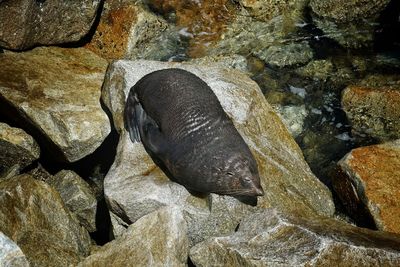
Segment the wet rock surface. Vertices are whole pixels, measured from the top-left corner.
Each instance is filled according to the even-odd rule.
[[[22,129],[11,127],[5,123],[0,123],[0,177],[7,177],[11,173],[18,174],[19,171],[27,166],[39,158],[40,153],[40,149],[38,145],[34,139]]]
[[[97,201],[95,196],[88,184],[78,175],[74,171],[63,170],[54,175],[52,178],[46,180],[46,182],[55,188],[59,192],[62,199],[70,211],[76,215],[80,223],[90,232],[96,231],[96,223]]]
[[[269,209],[262,212],[253,214],[242,221],[237,232],[229,236],[210,238],[190,249],[190,258],[195,266],[311,266],[372,266],[376,265],[385,266],[397,266],[400,262],[400,236],[396,235],[359,228],[350,225],[333,219],[311,218],[304,218],[280,213],[273,209]]]
[[[182,206],[187,217],[192,242],[197,242],[207,236],[234,231],[237,222],[254,208],[231,197],[219,197],[211,195],[207,197],[197,197],[191,194],[182,186],[169,180],[153,162],[140,143],[133,144],[123,126],[122,112],[125,104],[125,98],[131,86],[146,74],[159,69],[174,67],[183,68],[197,75],[209,84],[221,102],[222,106],[230,117],[254,154],[259,166],[262,185],[266,194],[258,199],[257,208],[274,207],[288,211],[298,210],[305,215],[317,213],[326,216],[331,216],[334,209],[329,191],[313,176],[305,162],[298,147],[274,111],[265,101],[257,85],[240,72],[211,66],[203,67],[195,65],[146,61],[117,61],[110,66],[102,94],[103,101],[112,113],[115,127],[121,134],[115,161],[104,181],[105,196],[112,212],[129,224],[148,213],[161,207],[172,204]],[[229,207],[218,210],[219,205]],[[215,225],[206,231],[210,223]]]
[[[186,223],[183,217],[182,211],[176,207],[168,207],[149,214],[143,217],[129,227],[123,235],[102,247],[78,265],[79,267],[88,266],[187,266],[188,248],[187,230]]]
[[[388,141],[400,138],[400,90],[392,88],[378,87],[350,86],[343,91],[342,98],[342,106],[352,126],[352,132],[354,136],[360,139],[369,139],[377,140],[381,142]]]
[[[0,181],[0,199],[2,204],[0,208],[0,231],[9,237],[19,246],[26,256],[31,266],[61,266],[76,265],[81,259],[89,254],[90,250],[90,238],[87,231],[80,226],[77,220],[67,209],[64,205],[60,196],[53,188],[43,182],[35,180],[27,174]]]
[[[400,140],[382,144],[363,147],[354,149],[341,160],[338,164],[347,175],[344,179],[348,179],[347,186],[338,191],[340,197],[346,201],[350,207],[359,201],[361,202],[379,230],[382,230],[396,233],[400,233],[400,204],[398,200],[400,196]],[[349,190],[354,195],[345,195]],[[360,214],[353,214],[355,218],[360,217]],[[346,183],[346,181],[341,181],[341,183]]]
[[[0,1],[0,46],[7,49],[20,50],[30,48],[37,45],[49,45],[60,44],[78,41],[88,33],[94,21],[101,1],[97,0],[69,1],[55,0],[49,1],[27,0],[23,0],[7,1]]]
[[[37,48],[31,51],[23,53],[17,53],[9,52],[0,54],[0,61],[4,64],[0,71],[0,92],[1,112],[32,131],[36,140],[43,145],[55,159],[72,162],[78,160],[91,153],[101,144],[110,131],[109,119],[101,107],[100,100],[100,91],[107,65],[107,62],[86,49],[81,48],[75,49],[67,49],[54,47],[48,48]]]
[[[13,266],[24,267],[28,267],[29,266],[29,262],[27,261],[26,257],[19,247],[10,239],[1,232],[0,233],[0,266],[4,267],[8,266],[12,267]]]

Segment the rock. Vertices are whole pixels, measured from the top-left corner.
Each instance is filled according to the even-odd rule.
[[[63,170],[54,175],[52,179],[47,180],[46,182],[55,188],[59,193],[64,202],[71,212],[75,214],[79,221],[82,226],[86,228],[90,232],[96,232],[96,223],[97,201],[90,187],[79,175],[72,171],[67,170]]]
[[[54,178],[53,177],[40,163],[38,163],[36,168],[30,170],[26,173],[29,174],[33,178],[37,180],[45,182]]]
[[[306,41],[299,43],[292,43],[285,45],[274,46],[270,46],[269,48],[258,51],[255,52],[255,55],[266,62],[268,64],[277,67],[289,67],[299,65],[303,65],[309,62],[313,57],[313,52],[311,48]]]
[[[239,55],[233,55],[229,56],[207,56],[199,58],[195,58],[188,61],[192,64],[205,65],[215,64],[223,68],[231,68],[239,70],[243,72],[249,72],[248,64],[247,61],[246,57]]]
[[[398,140],[378,145],[367,146],[354,149],[343,158],[338,163],[342,169],[349,177],[345,177],[349,180],[348,186],[343,190],[354,192],[353,199],[360,201],[365,206],[372,217],[378,229],[400,234],[400,200],[400,139]],[[339,191],[339,198],[344,191]],[[352,215],[357,216],[357,214]]]
[[[60,196],[55,190],[45,183],[34,179],[27,174],[0,181],[0,201],[2,204],[0,207],[0,231],[11,238],[21,249],[25,254],[31,266],[72,266],[77,264],[81,259],[89,254],[90,244],[90,238],[86,230],[81,227],[74,216],[73,217],[64,205]]]
[[[359,228],[350,225],[330,218],[307,218],[297,215],[286,215],[273,210],[269,209],[262,212],[253,214],[243,220],[237,232],[229,236],[211,238],[193,247],[190,251],[190,258],[195,266],[398,266],[400,262],[400,236],[396,235]]]
[[[201,241],[205,237],[222,233],[226,234],[233,231],[242,217],[255,208],[229,196],[216,196],[212,194],[207,197],[199,197],[192,195],[182,186],[169,180],[153,162],[140,143],[132,143],[124,127],[122,114],[129,89],[144,75],[156,70],[175,67],[182,68],[194,73],[208,83],[221,102],[222,106],[248,144],[258,163],[262,185],[266,194],[258,199],[257,208],[274,207],[287,211],[300,210],[304,215],[317,213],[326,216],[332,216],[334,209],[330,193],[315,177],[304,160],[301,151],[276,114],[265,100],[256,83],[239,71],[210,66],[147,61],[116,61],[110,65],[102,92],[102,99],[112,114],[115,127],[120,134],[116,158],[104,181],[105,196],[112,212],[129,224],[143,216],[164,206],[177,205],[183,208],[188,225],[191,244]]]
[[[96,266],[187,266],[188,250],[187,227],[181,211],[178,207],[168,207],[147,215],[143,217],[129,227],[125,233],[120,237],[105,245],[78,265],[79,267]]]
[[[26,258],[26,257],[19,247],[11,240],[1,232],[0,233],[0,266],[3,267],[29,267],[29,263]]]
[[[295,138],[301,134],[303,130],[304,121],[307,115],[308,115],[308,111],[306,110],[305,105],[299,106],[282,106],[278,105],[280,106],[274,106],[274,108],[281,117],[283,122],[293,137],[294,138]]]
[[[334,71],[334,67],[331,61],[327,60],[316,60],[309,62],[307,65],[297,69],[296,73],[302,76],[318,81],[322,81],[324,82],[328,80],[331,76]]]
[[[371,88],[360,86],[349,86],[343,91],[342,98],[342,106],[352,126],[352,134],[359,139],[371,138],[382,142],[400,138],[400,89],[380,88]]]
[[[378,17],[381,12],[388,4],[391,0],[382,0],[366,2],[362,0],[354,0],[350,1],[342,0],[338,1],[334,0],[310,0],[310,6],[313,12],[312,13],[313,21],[325,34],[325,36],[333,39],[343,46],[352,48],[356,48],[371,45],[374,38]]]
[[[38,159],[40,155],[40,149],[38,145],[34,139],[22,129],[11,127],[5,123],[0,123],[0,177],[8,176],[5,174],[10,171],[16,165],[15,169],[16,175],[22,169],[29,165],[34,161]]]
[[[36,141],[56,159],[72,162],[82,158],[91,153],[98,148],[110,131],[109,119],[100,106],[100,91],[107,65],[107,62],[86,49],[81,48],[75,49],[68,49],[53,47],[37,48],[29,52],[19,53],[7,52],[0,55],[2,66],[0,70],[0,100],[1,104],[0,113],[5,114],[10,118],[30,129]]]
[[[239,0],[239,3],[248,10],[250,14],[258,20],[264,21],[268,21],[275,17],[279,16],[283,14],[288,17],[291,12],[293,17],[295,13],[298,17],[303,9],[303,8],[307,1],[301,0],[288,0],[284,1],[276,0]]]
[[[70,1],[56,0],[49,1],[27,0],[16,0],[14,1],[0,1],[0,44],[3,48],[17,50],[27,49],[37,45],[50,45],[75,42],[78,41],[88,33],[95,19],[97,11],[101,1],[97,0]]]
[[[126,1],[114,0],[105,2],[104,9],[99,24],[91,41],[86,47],[102,57],[109,60],[118,59],[131,59],[142,58],[158,60],[164,60],[177,53],[179,38],[177,31],[161,17],[157,16],[145,8],[140,4]]]

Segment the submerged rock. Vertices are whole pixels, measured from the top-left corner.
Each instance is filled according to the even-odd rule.
[[[0,1],[0,46],[9,49],[18,50],[27,49],[37,45],[51,45],[56,44],[69,43],[78,41],[88,33],[95,19],[97,11],[101,1],[97,0],[68,1],[58,0],[46,1],[42,0],[17,0],[13,1]]]
[[[350,225],[330,218],[306,218],[296,215],[285,215],[269,208],[268,210],[253,214],[243,220],[237,232],[229,236],[211,238],[193,247],[190,251],[190,258],[195,266],[398,266],[400,262],[400,236],[386,233],[359,228]]]
[[[19,53],[7,52],[0,55],[1,66],[0,71],[0,113],[5,114],[11,119],[30,129],[36,140],[56,159],[72,162],[82,158],[91,153],[99,147],[110,131],[109,119],[101,107],[100,100],[100,91],[107,65],[107,62],[86,49],[81,48],[75,49],[68,49],[53,47],[37,48],[29,52]]]
[[[348,182],[341,180],[341,184],[346,183],[346,186],[338,187],[342,190],[337,190],[340,198],[348,198],[344,200],[347,202],[351,212],[351,206],[357,205],[357,201],[361,202],[369,214],[373,219],[376,226],[379,230],[383,230],[400,234],[400,139],[398,140],[378,145],[367,146],[354,149],[343,158],[338,164],[347,175],[344,179],[348,179]],[[353,192],[353,195],[345,195],[348,191]],[[353,217],[357,217],[360,215],[352,213]]]
[[[39,158],[40,153],[40,149],[38,145],[34,139],[22,129],[11,127],[4,123],[0,122],[0,177],[7,177],[9,172],[16,174],[21,170]]]
[[[1,232],[0,233],[0,266],[3,267],[29,267],[29,263],[21,249],[10,239]]]
[[[385,87],[377,88],[358,86],[349,86],[343,91],[342,98],[342,106],[352,126],[352,132],[354,136],[361,140],[371,138],[380,141],[388,141],[400,138],[400,90]]]
[[[112,267],[125,266],[187,266],[188,250],[187,227],[181,211],[178,207],[168,207],[146,215],[130,226],[124,234],[118,238],[100,248],[93,254],[78,265],[79,267],[94,266],[114,266]]]
[[[120,135],[116,158],[104,181],[104,191],[111,211],[128,223],[134,222],[143,216],[164,206],[177,205],[183,208],[192,244],[200,241],[208,236],[233,232],[237,224],[243,216],[253,211],[254,207],[229,196],[217,196],[212,194],[207,197],[195,196],[191,194],[182,186],[169,180],[150,158],[141,143],[132,143],[124,127],[122,114],[129,89],[144,75],[157,70],[167,68],[182,68],[194,73],[208,83],[219,99],[223,108],[232,119],[236,127],[249,146],[258,163],[261,181],[266,195],[258,198],[257,208],[275,207],[287,211],[298,211],[306,215],[315,213],[326,216],[332,216],[334,209],[330,193],[311,172],[302,155],[301,151],[276,114],[266,101],[256,83],[239,71],[220,68],[215,66],[206,66],[175,63],[167,63],[148,61],[116,61],[110,66],[102,92],[102,99],[113,115],[114,124]],[[253,198],[251,204],[256,205]]]
[[[23,175],[0,181],[0,201],[2,204],[0,207],[0,230],[12,239],[21,249],[25,254],[31,266],[65,266],[76,265],[81,259],[89,254],[90,248],[90,238],[87,231],[81,227],[76,219],[67,209],[64,205],[60,196],[55,190],[45,183],[34,179],[28,175]]]
[[[97,200],[89,186],[79,175],[72,171],[66,170],[62,170],[55,175],[50,179],[46,180],[46,182],[54,187],[59,193],[64,202],[71,212],[75,214],[82,225],[90,232],[96,231],[96,222]]]
[[[158,60],[166,59],[176,53],[179,36],[176,30],[161,17],[157,16],[140,4],[126,1],[122,2],[118,0],[105,1],[105,6],[98,26],[91,41],[86,47],[102,57],[110,60],[115,59],[131,59],[142,58]]]
[[[390,0],[365,1],[361,0],[353,0],[349,1],[345,0],[311,0],[310,4],[313,20],[319,29],[320,28],[325,34],[325,36],[333,39],[343,46],[352,48],[356,48],[371,45],[374,38],[377,19],[382,10],[389,4]]]

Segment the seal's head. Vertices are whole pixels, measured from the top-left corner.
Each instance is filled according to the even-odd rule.
[[[265,194],[260,184],[260,180],[256,162],[253,157],[247,157],[240,154],[233,154],[224,160],[215,161],[216,163],[212,169],[212,175],[215,180],[217,185],[215,189],[214,193],[227,195],[242,196],[261,196]]]

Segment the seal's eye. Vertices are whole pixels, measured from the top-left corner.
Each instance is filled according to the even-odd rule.
[[[233,176],[234,174],[231,172],[230,172],[225,173],[229,176]]]

